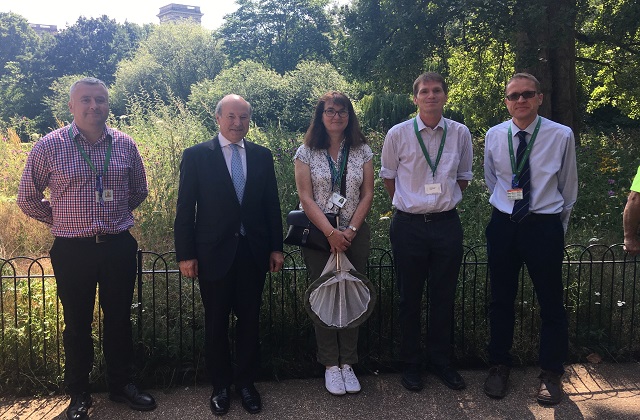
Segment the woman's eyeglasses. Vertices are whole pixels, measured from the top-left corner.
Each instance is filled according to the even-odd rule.
[[[349,114],[348,110],[345,109],[338,111],[335,110],[330,108],[331,109],[324,110],[323,112],[327,117],[332,118],[337,114],[340,118],[344,118],[348,116]]]

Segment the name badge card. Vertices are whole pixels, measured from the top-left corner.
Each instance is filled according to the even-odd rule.
[[[341,195],[338,193],[334,192],[329,201],[340,208],[343,208],[346,203],[346,198]]]
[[[106,202],[112,202],[114,199],[113,190],[111,189],[105,189],[103,193],[103,200]]]
[[[107,189],[103,191],[102,196],[102,202],[111,202],[114,201],[113,190],[111,189]],[[101,202],[100,192],[96,191],[95,191],[95,196],[97,204]]]
[[[430,195],[437,194],[441,194],[442,192],[441,184],[440,183],[436,183],[434,184],[425,184],[425,194]]]
[[[515,189],[511,189],[507,190],[507,198],[512,201],[520,200],[523,199],[523,189],[521,188],[513,188]]]

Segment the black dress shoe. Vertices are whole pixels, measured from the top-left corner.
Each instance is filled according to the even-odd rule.
[[[128,384],[119,390],[110,392],[109,397],[112,401],[120,403],[125,403],[132,409],[140,411],[149,411],[154,410],[157,406],[153,397],[149,394],[144,392],[140,392],[135,384]]]
[[[401,380],[402,385],[408,390],[415,392],[418,392],[422,390],[424,386],[422,378],[421,370],[421,366],[418,364],[407,364],[403,372]]]
[[[245,410],[251,414],[255,414],[260,412],[262,407],[261,403],[261,399],[260,395],[254,385],[249,386],[240,388],[237,392],[240,396],[242,400],[242,405]]]
[[[71,401],[69,406],[66,411],[66,416],[68,420],[79,420],[88,419],[88,411],[91,406],[92,402],[91,395],[87,392],[83,392],[85,393],[73,394],[71,396]]]
[[[445,385],[451,389],[456,390],[463,390],[466,386],[464,379],[461,376],[451,365],[431,365],[430,369]]]
[[[223,388],[215,388],[211,396],[210,401],[210,407],[213,414],[218,415],[223,415],[227,413],[229,409],[230,405],[230,390],[228,386]]]

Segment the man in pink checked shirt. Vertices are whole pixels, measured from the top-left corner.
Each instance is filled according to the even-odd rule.
[[[92,402],[89,386],[89,374],[92,368],[94,356],[91,330],[96,290],[99,283],[99,299],[103,314],[103,347],[107,368],[107,378],[111,400],[128,404],[131,409],[146,411],[156,409],[156,402],[152,396],[139,390],[132,382],[133,348],[130,316],[136,273],[137,242],[129,232],[134,223],[132,211],[141,204],[148,194],[145,170],[136,146],[131,137],[106,125],[109,109],[107,88],[100,79],[84,78],[75,82],[70,89],[69,109],[74,118],[71,124],[47,134],[36,143],[30,153],[20,182],[17,204],[25,214],[50,226],[55,239],[50,254],[57,285],[57,293],[63,306],[65,326],[63,337],[66,360],[64,382],[71,399],[66,415],[69,420],[86,419]],[[50,194],[47,200],[43,194],[47,188]]]

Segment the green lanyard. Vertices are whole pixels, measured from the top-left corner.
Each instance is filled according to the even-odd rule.
[[[89,157],[82,146],[75,138],[73,135],[71,124],[69,127],[69,136],[73,141],[85,161],[90,167],[93,173],[97,176],[105,176],[107,172],[110,161],[112,149],[112,141],[109,141],[104,163],[102,175],[98,174],[96,169]]]
[[[106,153],[102,174],[98,174],[96,169],[91,160],[80,143],[77,141],[73,135],[72,127],[70,124],[68,131],[70,139],[72,139],[77,148],[85,161],[89,166],[91,170],[96,176],[96,190],[98,194],[100,206],[104,206],[103,191],[103,179],[107,172],[111,157],[112,147],[113,142],[109,141]]]
[[[348,149],[345,141],[342,148],[341,155],[342,159],[341,160],[340,169],[339,173],[337,170],[330,155],[329,156],[328,150],[325,152],[329,165],[331,173],[332,185],[332,192],[335,186],[338,182],[341,182],[344,171],[346,167],[346,164],[348,160],[349,152],[349,147]]]
[[[514,187],[518,186],[519,178],[525,164],[525,161],[528,159],[535,140],[537,136],[541,123],[541,117],[539,117],[536,126],[532,135],[528,143],[523,157],[520,163],[516,169],[516,157],[514,153],[512,133],[511,125],[509,125],[508,130],[508,142],[511,165],[513,176],[512,182],[512,186]]]
[[[417,117],[415,117],[414,122],[414,130],[420,146],[430,168],[431,168],[434,179],[435,177],[436,170],[441,158],[446,139],[447,127],[446,120],[443,120],[444,124],[443,134],[442,136],[435,163],[435,165],[433,164],[427,151],[419,131],[418,128]]]

